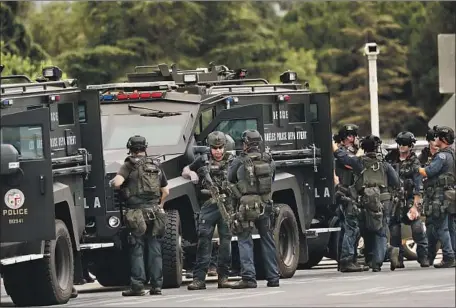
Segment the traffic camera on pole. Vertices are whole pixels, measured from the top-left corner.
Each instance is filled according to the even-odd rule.
[[[367,55],[369,68],[369,83],[370,99],[371,121],[371,132],[373,135],[380,136],[379,127],[378,95],[377,70],[377,58],[379,51],[377,44],[375,42],[371,42],[366,44],[364,48],[364,54]]]

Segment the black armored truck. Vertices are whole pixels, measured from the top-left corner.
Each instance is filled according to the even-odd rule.
[[[88,104],[98,105],[99,96],[96,90],[80,90],[75,84],[75,80],[60,80],[62,73],[57,67],[48,67],[43,69],[43,77],[33,81],[24,75],[5,76],[1,77],[0,134],[1,154],[0,161],[0,192],[1,196],[0,245],[1,272],[5,288],[15,305],[24,306],[62,304],[67,303],[72,294],[75,259],[80,258],[81,242],[85,226],[84,195],[87,178],[93,175],[92,161],[98,149],[101,158],[101,147],[88,150],[84,145],[84,136],[90,136],[90,127],[86,127],[79,120],[79,107]]]
[[[103,145],[103,171],[106,177],[104,187],[97,186],[94,181],[93,193],[86,201],[86,232],[84,236],[83,255],[91,271],[103,286],[128,285],[128,259],[123,249],[121,209],[123,204],[116,192],[108,188],[106,184],[115,175],[126,156],[126,142],[130,136],[138,134],[144,136],[148,141],[147,153],[160,161],[168,178],[170,193],[164,205],[169,217],[163,244],[163,263],[164,287],[180,287],[184,270],[191,270],[195,255],[195,246],[197,239],[195,216],[199,211],[198,192],[194,184],[181,176],[182,169],[194,160],[196,146],[205,145],[207,135],[214,130],[222,131],[234,138],[236,151],[241,150],[241,133],[247,129],[257,129],[264,137],[265,150],[271,153],[278,167],[273,188],[273,202],[281,207],[274,230],[281,277],[286,278],[292,277],[297,268],[309,268],[316,265],[325,256],[336,259],[337,255],[340,229],[334,206],[334,196],[332,140],[329,93],[315,93],[310,91],[308,83],[298,84],[296,72],[286,71],[280,77],[282,83],[272,84],[264,79],[246,79],[246,70],[231,71],[225,66],[210,65],[208,69],[180,70],[174,65],[161,64],[156,66],[135,67],[135,72],[128,74],[125,82],[86,86],[91,90],[98,90],[100,97],[100,106],[87,105],[87,122],[90,127],[93,117],[100,113],[102,126],[100,132],[93,128],[90,143]],[[259,245],[255,245],[257,272],[260,280],[263,272]],[[237,245],[233,245],[233,273],[239,266]],[[214,242],[218,239],[215,233]]]

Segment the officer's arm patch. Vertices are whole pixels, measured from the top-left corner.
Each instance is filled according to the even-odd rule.
[[[438,158],[442,160],[445,160],[446,158],[445,154],[443,153],[438,153]]]

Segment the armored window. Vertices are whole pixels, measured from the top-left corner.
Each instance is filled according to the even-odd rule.
[[[288,113],[289,121],[290,123],[299,122],[304,122],[306,121],[305,112],[305,105],[303,104],[288,104]]]
[[[273,122],[273,106],[271,105],[264,105],[263,108],[263,116],[264,124],[272,124]]]
[[[39,126],[24,126],[6,127],[7,126],[0,128],[0,140],[1,144],[9,144],[15,147],[19,154],[19,160],[30,160],[43,159],[44,157],[42,139],[43,139],[42,128]]]
[[[201,113],[198,125],[195,131],[195,134],[198,135],[211,123],[214,117],[214,109],[212,108],[207,110],[206,110]]]
[[[235,146],[238,150],[242,145],[241,135],[244,131],[248,129],[257,129],[258,124],[256,119],[240,119],[236,120],[231,120],[223,121],[217,126],[215,130],[221,131],[229,135],[235,140]]]
[[[311,102],[310,105],[310,122],[318,122],[318,104],[315,102]]]
[[[83,102],[79,102],[78,106],[78,110],[79,122],[82,123],[86,123],[87,121],[87,114],[86,107],[86,103],[85,101]]]
[[[62,104],[58,104],[58,119],[59,125],[70,125],[74,124],[74,109],[73,103],[60,103]]]
[[[114,149],[124,149],[127,141],[132,135],[140,135],[145,137],[150,147],[177,146],[183,138],[185,128],[190,118],[189,112],[180,112],[183,114],[175,116],[159,118],[155,117],[146,117],[134,114],[121,114],[117,115],[101,116],[103,139],[103,146],[105,150]]]

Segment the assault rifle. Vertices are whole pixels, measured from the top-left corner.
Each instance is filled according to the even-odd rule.
[[[357,199],[357,195],[354,191],[354,187],[345,187],[341,185],[337,185],[336,190],[335,197],[339,199],[341,202],[345,204],[346,212],[348,213],[352,212],[353,214],[357,213],[359,208],[358,206]]]
[[[210,175],[208,154],[210,153],[210,148],[202,146],[194,146],[194,153],[202,156],[205,165],[198,170],[198,175],[203,179],[204,185],[209,188],[200,190],[204,194],[210,194],[212,198],[216,203],[223,220],[230,227],[232,219],[225,206],[227,195],[220,192],[219,188],[225,188],[221,186],[229,187],[227,185],[223,185],[223,183],[215,183]]]

